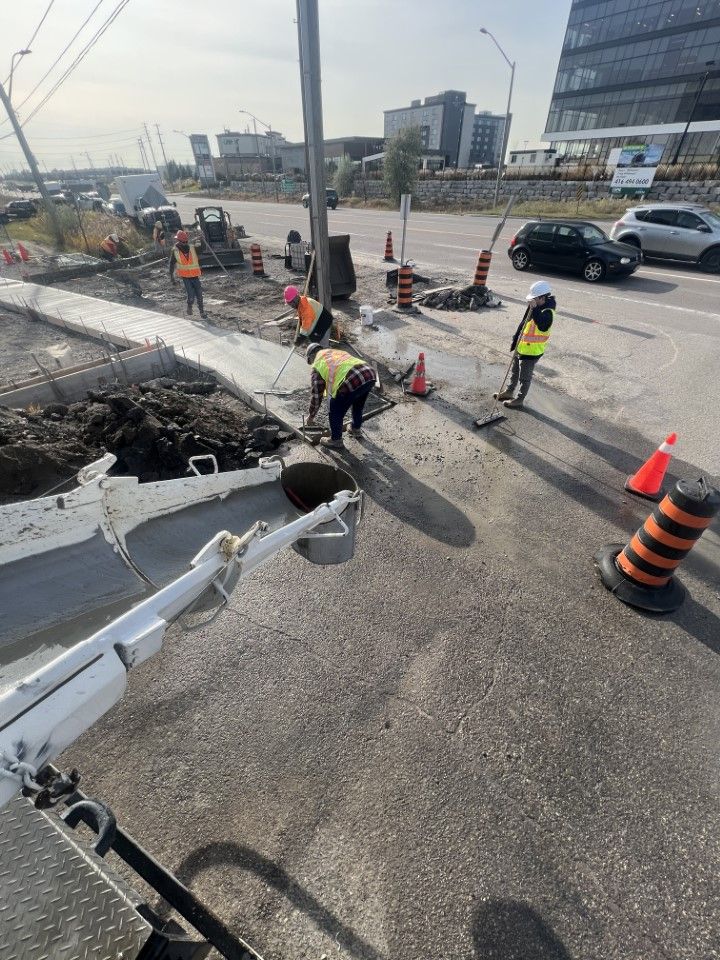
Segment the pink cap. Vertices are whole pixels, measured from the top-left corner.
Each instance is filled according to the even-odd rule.
[[[284,300],[288,305],[299,295],[299,291],[296,287],[291,285],[286,287],[284,291]]]

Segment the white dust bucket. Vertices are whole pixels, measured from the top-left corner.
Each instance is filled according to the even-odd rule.
[[[374,322],[374,309],[369,305],[361,305],[359,309],[360,310],[361,324],[363,326],[372,326]]]

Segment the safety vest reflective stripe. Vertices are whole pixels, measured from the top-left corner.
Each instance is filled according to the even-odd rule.
[[[318,352],[317,356],[312,366],[320,375],[326,384],[325,393],[334,398],[352,368],[363,362],[344,351],[326,349]]]
[[[550,330],[543,332],[538,329],[534,320],[531,318],[524,326],[517,348],[518,353],[523,355],[540,357],[544,352],[546,344],[550,337]],[[550,311],[554,320],[554,311],[549,308],[545,308]]]
[[[323,310],[323,305],[314,299],[305,296],[301,296],[298,311],[301,328],[304,334],[309,336],[313,331],[316,324]]]
[[[179,248],[174,247],[174,254],[177,264],[176,271],[179,276],[188,278],[200,276],[201,272],[196,250],[193,246],[190,246],[189,255],[185,256]]]

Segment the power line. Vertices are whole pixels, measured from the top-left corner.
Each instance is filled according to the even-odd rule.
[[[113,137],[128,134],[135,134],[131,139],[136,140],[136,127],[120,130],[99,134],[52,137],[34,137],[34,141],[54,141],[77,140],[100,139],[98,138]]]
[[[94,8],[78,29],[69,42],[62,51],[55,59],[50,67],[26,97],[17,106],[16,110],[20,109],[33,95],[58,64],[67,52],[104,0],[98,0]],[[9,122],[6,120],[1,123]]]
[[[47,8],[30,39],[25,45],[23,49],[28,50],[38,34],[54,3],[54,0],[50,0]],[[9,79],[9,74],[4,83],[7,84]]]
[[[29,122],[49,100],[65,81],[73,72],[112,24],[122,11],[128,4],[131,0],[120,0],[116,8],[73,62],[40,102],[25,119],[23,126]]]

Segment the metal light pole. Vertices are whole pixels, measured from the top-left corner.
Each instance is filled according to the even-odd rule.
[[[500,183],[509,141],[509,134],[511,118],[511,100],[512,96],[516,63],[511,62],[494,36],[490,31],[483,27],[480,32],[490,37],[493,41],[510,68],[511,74],[503,135],[501,152],[498,164],[498,169],[495,189],[494,204],[497,205],[499,201]]]
[[[7,95],[10,102],[12,98],[12,92],[13,76],[16,58],[20,58],[33,52],[29,49],[22,49],[24,50],[16,51],[12,56],[11,61],[11,65],[8,83],[8,88]]]
[[[64,239],[56,208],[48,192],[39,170],[37,163],[26,139],[24,133],[2,83],[0,83],[0,101],[4,107],[25,157],[41,197],[52,229],[59,247],[63,247]]]
[[[703,76],[692,106],[687,122],[678,144],[672,163],[672,165],[677,164],[681,150],[688,133],[690,125],[692,121],[699,101],[711,71],[707,69]],[[715,60],[706,61],[705,66],[710,67],[714,66]]]
[[[330,263],[325,179],[324,145],[322,110],[318,0],[296,0],[300,56],[303,115],[308,165],[310,200],[309,208],[312,240],[315,256],[315,273],[317,280],[317,293],[319,301],[329,309],[332,301],[330,277]],[[323,344],[329,342],[329,330]]]

